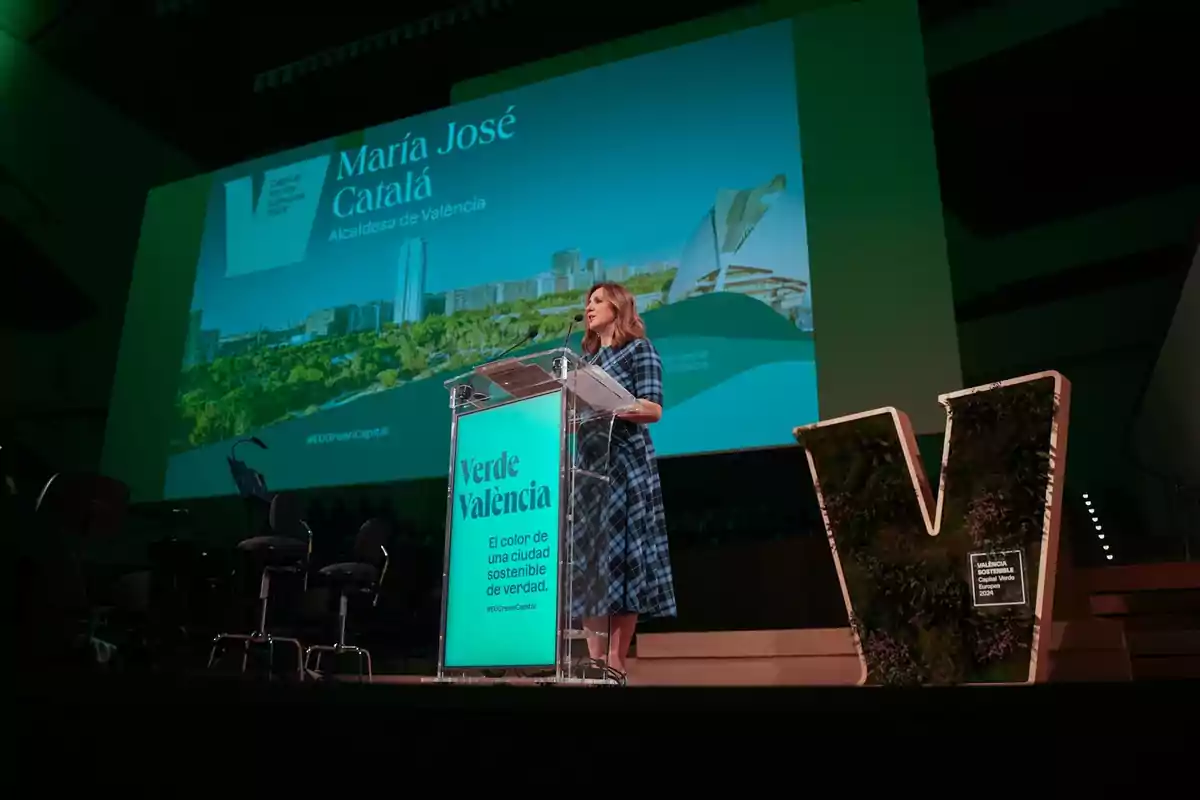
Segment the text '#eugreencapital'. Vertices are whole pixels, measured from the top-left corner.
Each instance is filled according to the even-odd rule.
[[[459,508],[464,518],[483,518],[527,512],[551,507],[551,497],[550,486],[531,479],[526,483],[520,480],[520,457],[503,450],[495,459],[464,459],[460,461],[461,477],[463,490],[458,493]]]

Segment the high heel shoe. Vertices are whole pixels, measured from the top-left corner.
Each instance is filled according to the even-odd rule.
[[[586,658],[575,662],[573,672],[583,679],[602,680],[624,687],[627,683],[627,677],[625,673],[610,666],[602,659]]]

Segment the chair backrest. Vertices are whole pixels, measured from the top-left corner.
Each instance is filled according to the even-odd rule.
[[[37,516],[54,523],[65,533],[83,536],[99,536],[115,534],[122,528],[129,504],[129,488],[123,482],[92,473],[62,473],[53,475],[42,489],[35,506]]]
[[[365,522],[360,528],[356,535],[353,548],[353,560],[359,563],[367,563],[377,567],[383,562],[386,556],[386,548],[391,535],[391,526],[386,520],[379,518],[374,518]]]
[[[283,492],[275,495],[271,501],[269,516],[269,523],[272,533],[279,536],[284,536],[303,540],[308,538],[308,531],[302,517],[302,504],[298,496],[291,493]]]

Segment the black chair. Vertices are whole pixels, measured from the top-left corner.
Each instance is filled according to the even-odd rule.
[[[116,536],[122,529],[129,502],[129,488],[119,481],[92,473],[62,473],[51,476],[37,497],[27,528],[13,531],[17,560],[16,585],[18,617],[17,650],[23,665],[37,671],[46,666],[95,666],[107,663],[116,651],[114,645],[99,638],[106,609],[93,603],[82,552],[88,543]]]
[[[295,647],[297,654],[297,673],[299,680],[304,681],[304,647],[297,638],[276,636],[268,630],[267,621],[272,574],[301,574],[307,587],[309,561],[312,550],[312,531],[301,517],[299,500],[293,495],[280,493],[271,500],[269,517],[270,535],[253,537],[239,542],[236,548],[261,569],[258,622],[256,630],[250,633],[221,633],[214,638],[208,665],[211,669],[222,646],[229,641],[241,641],[243,645],[242,672],[246,672],[250,645],[264,645],[268,646],[268,669],[273,675],[274,651],[277,643]]]
[[[129,488],[118,480],[91,473],[62,473],[51,476],[39,494],[35,506],[36,513],[48,519],[64,531],[79,538],[92,538],[114,535],[121,529],[127,514],[130,494]]]
[[[372,682],[373,670],[370,652],[366,648],[346,644],[346,625],[350,595],[370,596],[372,607],[378,604],[379,594],[388,569],[389,557],[387,545],[391,530],[388,523],[380,519],[372,519],[363,524],[356,535],[352,555],[353,560],[331,564],[320,569],[317,574],[340,594],[337,619],[338,633],[337,643],[330,645],[313,645],[306,650],[304,661],[306,671],[311,657],[315,654],[314,672],[320,669],[321,657],[325,653],[336,655],[348,653],[357,655],[359,680],[363,675],[363,664],[365,659],[367,681]]]

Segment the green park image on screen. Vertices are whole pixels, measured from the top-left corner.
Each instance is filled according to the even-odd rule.
[[[560,480],[562,465],[562,395],[559,391],[460,416],[457,427],[451,502],[443,659],[445,668],[479,668],[553,665],[556,656],[559,600],[559,572]]]

